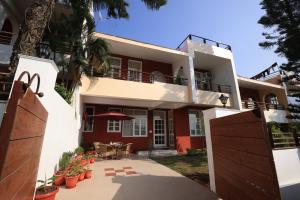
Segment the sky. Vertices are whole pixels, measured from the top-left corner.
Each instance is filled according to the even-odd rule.
[[[123,37],[153,44],[171,48],[176,48],[189,33],[211,39],[231,45],[232,47],[237,73],[243,76],[250,77],[260,72],[267,67],[271,66],[275,62],[281,63],[284,62],[284,58],[277,56],[272,49],[265,50],[259,47],[258,43],[264,40],[261,34],[266,30],[257,22],[264,13],[259,4],[261,0],[168,0],[167,5],[161,7],[159,11],[152,11],[147,9],[144,5],[141,0],[126,0],[130,5],[128,11],[130,16],[129,19],[106,19],[104,11],[102,14],[102,20],[96,13],[96,31]]]

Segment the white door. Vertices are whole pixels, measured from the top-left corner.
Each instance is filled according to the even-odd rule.
[[[153,130],[154,130],[153,134],[154,140],[154,144],[153,142],[154,147],[158,148],[159,147],[166,147],[166,120],[165,111],[154,111],[153,114],[153,126],[154,126]]]

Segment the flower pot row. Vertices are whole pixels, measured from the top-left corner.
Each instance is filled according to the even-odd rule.
[[[71,188],[75,188],[77,184],[79,181],[83,181],[85,179],[90,179],[92,176],[92,171],[89,167],[90,164],[95,162],[95,153],[93,152],[87,152],[87,154],[78,154],[74,157],[73,155],[72,158],[68,159],[68,163],[64,165],[65,167],[60,169],[60,170],[55,173],[52,178],[43,180],[43,181],[39,180],[44,184],[37,189],[35,197],[36,200],[54,200],[56,194],[59,190],[58,186],[66,185],[65,186],[65,187],[71,189]],[[49,186],[46,184],[50,184],[48,183],[53,183],[53,185]]]

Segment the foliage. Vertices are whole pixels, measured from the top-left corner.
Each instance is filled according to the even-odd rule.
[[[40,191],[47,189],[46,188],[47,186],[52,185],[54,178],[55,177],[48,178],[48,180],[45,174],[45,179],[43,180],[38,180],[37,182],[42,184],[36,189]]]
[[[79,165],[75,164],[77,165],[72,165],[70,169],[67,171],[66,176],[66,177],[70,177],[77,176],[79,173]]]
[[[76,148],[74,152],[77,154],[75,155],[78,155],[83,154],[85,150],[84,149],[84,148],[80,146]]]
[[[61,170],[65,170],[70,163],[71,159],[73,155],[73,152],[63,152],[62,156],[59,161],[59,169]]]
[[[93,33],[95,29],[95,22],[93,17],[90,12],[91,4],[95,11],[106,10],[109,17],[116,18],[128,18],[129,16],[127,9],[130,4],[123,0],[69,0],[73,12],[68,14],[54,15],[52,22],[44,37],[44,40],[48,41],[52,50],[55,51],[55,61],[60,69],[59,77],[59,81],[65,85],[66,89],[72,93],[77,85],[80,84],[80,79],[83,73],[88,76],[96,73],[106,74],[110,67],[109,60],[109,48],[105,41],[101,39],[93,37]],[[149,9],[159,9],[162,5],[166,4],[166,0],[142,0]]]
[[[288,86],[298,84],[300,83],[300,74],[299,76],[300,68],[300,0],[263,0],[261,3],[262,9],[266,11],[265,15],[261,17],[258,23],[262,24],[264,27],[272,30],[268,33],[263,33],[264,38],[265,36],[266,41],[260,43],[259,45],[265,48],[277,47],[274,52],[286,58],[288,62],[282,65],[281,68],[284,72],[284,76],[283,80]],[[300,91],[299,87],[296,89],[289,89],[288,94],[291,97],[296,97],[296,104],[293,103],[288,106],[288,110],[290,111],[290,115],[286,117],[293,119],[300,119],[300,105],[298,104],[300,101]]]
[[[69,104],[71,104],[72,100],[72,96],[73,96],[72,92],[71,92],[64,87],[64,85],[56,83],[55,88],[56,92]]]

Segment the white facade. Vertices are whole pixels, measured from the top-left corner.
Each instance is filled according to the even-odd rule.
[[[300,149],[298,148],[294,148],[292,149],[273,150],[273,154],[275,165],[278,180],[280,188],[282,200],[298,200],[300,196]]]
[[[54,171],[58,169],[58,162],[63,152],[72,151],[79,146],[80,138],[79,129],[80,131],[80,123],[81,119],[79,102],[80,102],[78,91],[74,94],[73,105],[69,105],[54,89],[58,70],[54,62],[50,60],[40,59],[33,57],[21,56],[14,80],[18,79],[19,75],[24,71],[28,71],[32,76],[34,73],[38,73],[41,79],[40,86],[40,92],[44,92],[44,96],[39,99],[48,112],[48,118],[45,132],[38,173],[38,179],[43,179],[45,176],[50,177],[53,175]],[[34,81],[31,87],[34,91],[36,86],[36,82]]]

